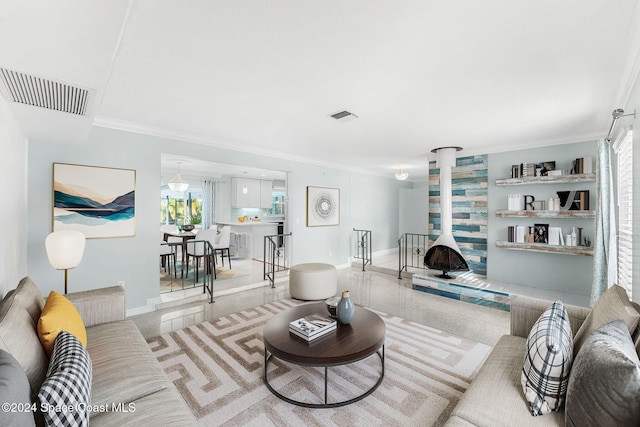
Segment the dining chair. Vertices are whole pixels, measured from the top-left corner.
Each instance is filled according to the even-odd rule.
[[[195,260],[195,281],[198,282],[199,278],[199,274],[200,260],[203,259],[203,265],[206,270],[204,272],[212,271],[215,279],[216,275],[215,268],[215,259],[213,249],[214,248],[217,235],[217,230],[214,228],[203,230],[200,229],[195,240],[186,242],[186,262],[187,268],[186,277],[188,277],[189,263],[192,256]],[[208,242],[211,246],[211,251],[205,248],[206,244],[202,241]]]
[[[227,257],[229,261],[229,269],[231,269],[230,244],[230,240],[231,226],[223,226],[220,231],[218,238],[214,246],[214,251],[216,254],[220,254],[222,261],[222,266],[224,266],[224,261],[225,251]]]
[[[160,250],[159,254],[160,256],[161,266],[164,267],[164,271],[171,274],[172,264],[173,266],[173,273],[174,277],[177,277],[176,255],[175,246],[167,243],[164,239],[165,235],[162,230],[160,233]]]

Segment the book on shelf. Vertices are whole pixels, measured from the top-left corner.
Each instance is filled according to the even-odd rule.
[[[593,157],[580,157],[575,160],[573,169],[575,174],[588,174],[593,173]]]
[[[329,332],[334,331],[337,327],[337,321],[326,316],[316,313],[315,313],[293,321],[289,323],[289,331],[300,337],[309,341],[324,335]]]

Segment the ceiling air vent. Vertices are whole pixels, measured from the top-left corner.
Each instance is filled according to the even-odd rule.
[[[7,101],[19,103],[83,116],[87,115],[89,102],[95,90],[70,85],[66,83],[36,76],[0,67],[0,91]]]
[[[330,115],[330,117],[331,117],[341,122],[345,122],[348,121],[358,118],[358,116],[348,111],[344,110]]]

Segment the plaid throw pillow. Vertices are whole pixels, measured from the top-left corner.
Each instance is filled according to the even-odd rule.
[[[573,356],[573,344],[572,333],[569,318],[561,301],[556,301],[544,312],[532,327],[527,340],[527,348],[521,375],[521,382],[526,399],[529,403],[531,412],[534,416],[547,414],[560,409],[564,402]]]
[[[63,330],[56,338],[46,377],[38,394],[43,415],[47,426],[88,426],[90,413],[87,407],[91,401],[92,364],[86,349],[76,337]]]

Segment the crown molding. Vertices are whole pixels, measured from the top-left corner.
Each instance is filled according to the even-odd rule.
[[[215,138],[198,135],[172,131],[166,129],[144,125],[137,123],[113,119],[102,116],[96,116],[93,123],[94,126],[104,128],[175,140],[218,148],[233,151],[302,163],[349,172],[394,179],[392,173],[390,176],[387,171],[376,173],[362,168],[352,167],[340,163],[324,162],[306,157],[293,155],[284,152],[255,147],[226,141]]]

